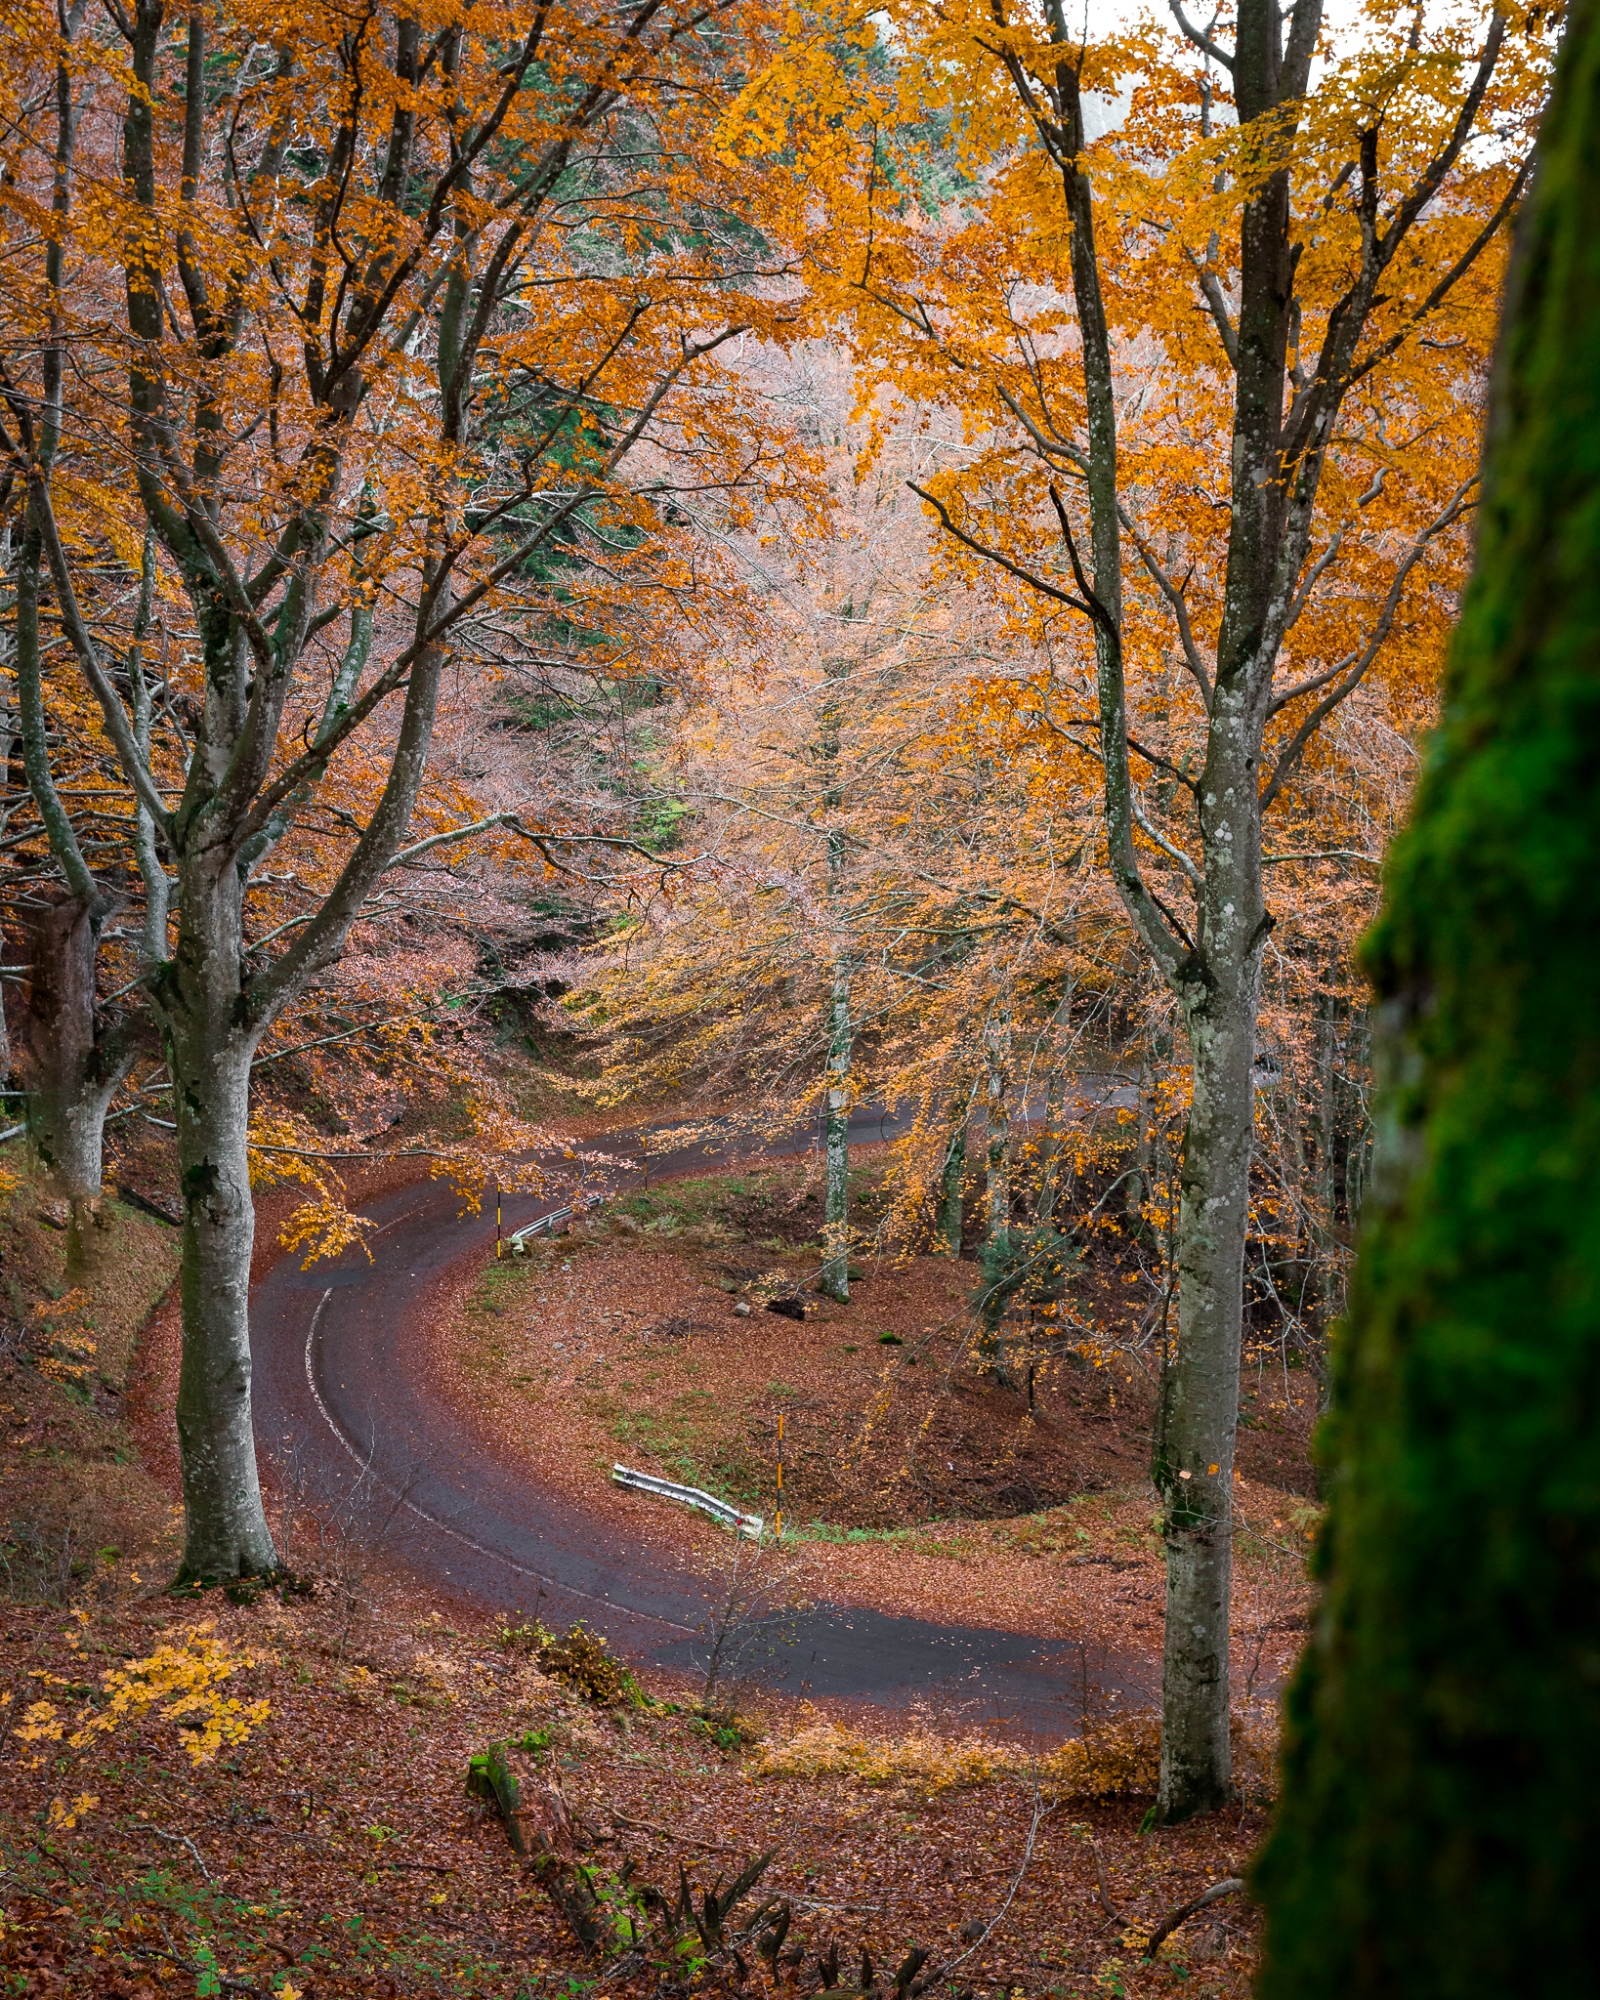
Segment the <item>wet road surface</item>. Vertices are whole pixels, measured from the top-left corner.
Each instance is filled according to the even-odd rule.
[[[696,1672],[705,1658],[710,1586],[613,1523],[548,1487],[463,1421],[432,1380],[426,1325],[461,1264],[487,1256],[496,1229],[492,1203],[478,1216],[461,1216],[456,1194],[430,1181],[396,1190],[367,1205],[372,1263],[358,1252],[302,1272],[294,1256],[281,1259],[255,1288],[251,1308],[256,1430],[275,1479],[448,1595],[490,1611],[538,1616],[548,1626],[584,1619],[634,1664]],[[1108,1656],[1073,1641],[889,1615],[870,1609],[820,1603],[768,1623],[746,1665],[782,1692],[931,1710],[1035,1739],[1073,1733],[1087,1701],[1149,1698],[1156,1663]],[[505,1197],[506,1232],[564,1205],[565,1194]],[[650,1157],[651,1177],[713,1165],[699,1145]],[[894,1121],[872,1111],[851,1124],[857,1143],[891,1135]],[[620,1152],[627,1138],[595,1142]],[[613,1183],[636,1183],[636,1175],[613,1173]]]

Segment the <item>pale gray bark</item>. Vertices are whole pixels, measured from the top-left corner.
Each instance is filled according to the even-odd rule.
[[[186,1521],[182,1576],[197,1580],[272,1573],[279,1563],[262,1504],[252,1430],[248,1291],[254,1236],[254,1213],[247,1158],[250,1065],[256,1038],[232,1031],[202,1004],[199,1017],[175,1012],[170,1051],[174,1075],[179,1077],[177,1149],[183,1198],[182,1280],[183,1342],[176,1412]]]
[[[853,1032],[850,1010],[851,975],[847,959],[835,961],[829,1004],[828,1066],[825,1088],[825,1208],[823,1238],[823,1262],[817,1288],[825,1295],[842,1303],[849,1299],[849,1163],[850,1071],[853,1048]]]
[[[1012,1191],[1010,1113],[1012,1040],[1010,994],[998,999],[984,1032],[984,1214],[986,1243],[991,1247],[988,1270],[998,1274],[999,1257],[1010,1231]],[[979,1354],[1001,1385],[1011,1382],[1010,1358],[1003,1328],[1004,1299],[992,1286],[980,1299]]]
[[[1318,994],[1315,1010],[1316,1026],[1313,1122],[1314,1168],[1313,1200],[1319,1232],[1325,1239],[1330,1233],[1337,1201],[1336,1151],[1338,1128],[1337,1094],[1335,1089],[1337,1036],[1336,1031],[1337,1000],[1333,991],[1327,989]]]
[[[1241,207],[1237,322],[1218,284],[1202,275],[1202,307],[1213,317],[1235,384],[1228,541],[1221,625],[1213,661],[1202,658],[1183,592],[1142,537],[1119,489],[1115,379],[1084,154],[1079,45],[1059,0],[1045,0],[1056,59],[1052,70],[1002,50],[1013,84],[1062,180],[1086,395],[1082,442],[1000,390],[1052,477],[1050,492],[1075,588],[1066,589],[969,536],[937,500],[945,528],[1046,596],[1087,616],[1094,630],[1109,867],[1134,927],[1177,1000],[1192,1058],[1193,1102],[1185,1142],[1176,1243],[1180,1328],[1167,1371],[1153,1470],[1165,1509],[1168,1586],[1162,1773],[1156,1816],[1167,1823],[1221,1803],[1230,1792],[1228,1664],[1232,1477],[1254,1110],[1253,1065],[1260,954],[1269,925],[1261,883],[1261,823],[1323,719],[1362,682],[1389,631],[1409,569],[1470,502],[1464,487],[1405,552],[1365,645],[1323,677],[1275,692],[1278,655],[1316,580],[1308,570],[1322,472],[1349,386],[1419,330],[1417,321],[1360,352],[1385,274],[1470,140],[1505,34],[1506,16],[1494,13],[1450,135],[1413,183],[1383,211],[1377,129],[1360,133],[1354,183],[1363,236],[1351,279],[1327,322],[1321,353],[1289,363],[1290,327],[1298,319],[1288,156],[1321,22],[1321,0],[1240,0],[1232,53],[1172,8],[1184,32],[1230,75],[1240,123],[1261,122],[1284,163],[1259,181]],[[1192,801],[1194,854],[1150,824],[1132,780],[1122,656],[1122,529],[1176,621],[1186,664],[1206,708],[1205,763],[1197,781],[1174,773]],[[1087,574],[1056,472],[1080,479],[1090,518]],[[1316,696],[1265,771],[1266,724],[1291,701]],[[1149,886],[1144,855],[1153,853],[1188,905],[1187,923]],[[1493,237],[1494,225],[1477,235],[1429,297],[1436,307]],[[1515,175],[1496,221],[1510,214],[1523,183]]]
[[[20,540],[14,574],[18,718],[26,779],[64,888],[26,926],[29,971],[17,1055],[26,1095],[24,1115],[32,1147],[69,1212],[65,1268],[70,1282],[94,1272],[105,1244],[108,1218],[102,1202],[104,1130],[109,1103],[132,1062],[133,1044],[126,1020],[102,1021],[96,989],[100,929],[121,900],[99,884],[87,863],[52,772],[42,682],[39,627],[42,539],[30,522]]]
[[[1152,1091],[1153,1077],[1148,1044],[1141,1048],[1136,1087],[1136,1129],[1133,1167],[1129,1175],[1126,1193],[1125,1210],[1130,1226],[1137,1234],[1144,1231],[1142,1208],[1152,1197],[1152,1148],[1150,1136],[1154,1108]]]
[[[1061,1129],[1066,1079],[1060,1070],[1053,1068],[1048,1077],[1044,1117],[1039,1146],[1039,1179],[1036,1212],[1040,1224],[1048,1224],[1052,1221],[1059,1196],[1063,1153]]]
[[[1069,978],[1052,1014],[1049,1030],[1039,1043],[1048,1064],[1043,1122],[1038,1142],[1037,1187],[1034,1209],[1039,1223],[1048,1225],[1052,1220],[1060,1196],[1065,1150],[1063,1142],[1063,1112],[1068,1078],[1055,1037],[1070,1029],[1075,983]]]
[[[985,1149],[984,1213],[986,1235],[991,1238],[1009,1229],[1011,1200],[1010,1115],[1011,1067],[1011,1020],[1009,999],[997,1001],[994,1014],[984,1030],[985,1073],[984,1077]]]
[[[854,1031],[851,1016],[851,963],[848,938],[844,934],[848,921],[842,905],[847,847],[841,830],[833,826],[827,836],[828,903],[836,936],[829,994],[824,1114],[825,1178],[823,1261],[818,1290],[841,1304],[849,1299],[849,1127]],[[823,779],[820,807],[831,818],[843,805],[840,769],[843,683],[849,675],[849,659],[840,657],[826,661],[827,689],[820,716],[819,762]]]
[[[155,818],[144,798],[136,798],[133,847],[145,894],[145,912],[140,945],[140,963],[147,976],[168,959],[171,886],[160,852]],[[133,731],[137,753],[148,766],[150,760],[154,714],[153,694],[145,670],[144,655],[152,620],[156,556],[154,532],[147,530],[142,553],[140,589],[129,659]]]
[[[102,1200],[104,1123],[110,1100],[131,1062],[132,1048],[115,1035],[101,1034],[96,1002],[97,927],[88,910],[68,897],[37,915],[29,929],[29,973],[18,1053],[27,1095],[25,1116],[31,1144],[68,1210],[66,1269],[69,1281],[91,1274],[99,1267],[109,1220]]]
[[[1178,1335],[1168,1372],[1152,1471],[1166,1508],[1167,1593],[1163,1676],[1164,1702],[1160,1798],[1167,1815],[1181,1818],[1225,1799],[1231,1777],[1229,1673],[1233,1478],[1254,1109],[1253,1066],[1259,956],[1259,873],[1250,895],[1248,827],[1256,801],[1249,769],[1230,786],[1220,778],[1215,810],[1229,815],[1245,868],[1207,868],[1208,978],[1185,982],[1179,996],[1192,1059],[1192,1101],[1185,1134],[1176,1240]]]

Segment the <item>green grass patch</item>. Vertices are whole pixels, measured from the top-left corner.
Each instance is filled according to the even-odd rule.
[[[721,1243],[748,1242],[755,1248],[777,1252],[813,1248],[820,1223],[819,1189],[793,1167],[696,1176],[623,1195],[596,1212],[598,1220],[631,1222],[642,1234],[667,1238],[692,1231]],[[878,1201],[882,1170],[877,1165],[851,1168],[851,1199],[862,1214],[870,1214]]]
[[[969,1558],[974,1552],[968,1541],[938,1535],[940,1527],[955,1528],[964,1524],[938,1522],[913,1526],[887,1528],[853,1527],[816,1520],[785,1527],[784,1537],[786,1541],[832,1544],[882,1544],[896,1546],[911,1554],[959,1559]]]
[[[676,1396],[666,1410],[651,1411],[619,1408],[617,1399],[597,1396],[585,1399],[585,1412],[605,1419],[616,1443],[649,1455],[661,1465],[666,1476],[741,1505],[759,1501],[763,1496],[765,1475],[742,1439],[728,1436],[721,1428],[719,1399],[706,1390],[688,1390]]]
[[[467,1302],[468,1311],[475,1314],[500,1314],[525,1298],[537,1268],[523,1260],[514,1258],[509,1253],[498,1259],[490,1258],[469,1292]]]

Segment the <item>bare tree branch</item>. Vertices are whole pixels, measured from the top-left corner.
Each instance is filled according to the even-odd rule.
[[[1382,609],[1367,644],[1349,671],[1305,717],[1278,758],[1272,776],[1259,797],[1263,815],[1275,801],[1310,740],[1327,716],[1361,684],[1390,633],[1409,575],[1432,541],[1463,515],[1475,502],[1469,498],[1479,479],[1476,472],[1458,490],[1440,514],[1419,534],[1396,569]],[[1327,681],[1328,674],[1287,693],[1284,699],[1292,699]]]
[[[1189,1918],[1225,1896],[1241,1892],[1246,1886],[1241,1878],[1229,1878],[1210,1886],[1200,1895],[1169,1913],[1149,1936],[1141,1956],[1147,1960],[1153,1959],[1166,1939]]]
[[[1188,245],[1183,245],[1184,254],[1194,270],[1203,295],[1216,327],[1229,363],[1236,369],[1238,365],[1238,336],[1229,316],[1226,302],[1219,279],[1211,267],[1195,255]]]
[[[1193,632],[1186,599],[1181,588],[1170,577],[1155,555],[1127,507],[1119,500],[1119,513],[1144,566],[1171,607],[1177,624],[1186,664],[1199,689],[1207,716],[1211,713],[1213,697],[1212,684]]]
[[[1169,0],[1169,8],[1180,30],[1188,40],[1211,60],[1217,63],[1231,74],[1234,66],[1232,57],[1208,34],[1194,25],[1185,14],[1179,0]]]
[[[944,530],[966,547],[1051,599],[1075,610],[1094,621],[1095,615],[1090,603],[1067,592],[1019,565],[1001,551],[970,536],[953,520],[943,502],[913,481],[907,480],[908,487],[934,509]]]

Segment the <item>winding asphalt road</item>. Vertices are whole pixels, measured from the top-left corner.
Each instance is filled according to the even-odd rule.
[[[302,1272],[293,1256],[281,1259],[255,1288],[252,1309],[256,1433],[279,1482],[370,1535],[380,1531],[385,1551],[433,1587],[482,1609],[534,1614],[553,1626],[584,1618],[634,1663],[693,1672],[702,1659],[709,1607],[705,1580],[661,1565],[649,1547],[540,1482],[465,1423],[433,1381],[424,1327],[462,1263],[485,1256],[494,1234],[493,1213],[464,1218],[450,1189],[432,1182],[407,1186],[370,1203],[372,1263],[358,1254]],[[1087,1694],[1144,1696],[1151,1685],[1145,1663],[1105,1656],[1085,1646],[997,1629],[951,1626],[823,1602],[768,1629],[753,1667],[783,1692],[900,1706],[915,1702],[1031,1737],[1055,1737],[1075,1729]],[[506,1197],[508,1232],[556,1208],[560,1198]],[[705,1168],[707,1147],[651,1157],[652,1175]],[[871,1112],[851,1124],[857,1142],[886,1136],[890,1122]]]

